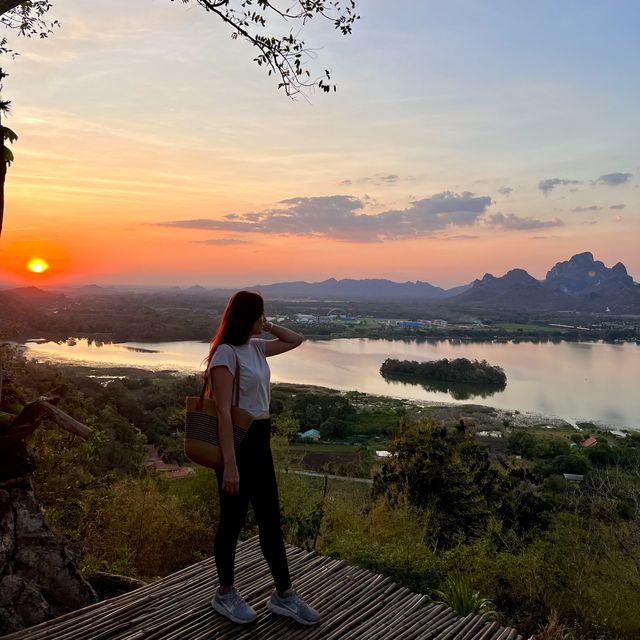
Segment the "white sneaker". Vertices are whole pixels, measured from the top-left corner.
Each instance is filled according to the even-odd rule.
[[[276,589],[271,596],[266,605],[269,610],[275,614],[292,618],[301,624],[306,625],[317,625],[320,621],[320,614],[300,598],[293,590],[286,596],[281,596]]]
[[[247,624],[256,620],[257,616],[255,611],[240,595],[234,587],[231,591],[222,594],[218,589],[211,603],[214,610],[236,623],[241,624]]]

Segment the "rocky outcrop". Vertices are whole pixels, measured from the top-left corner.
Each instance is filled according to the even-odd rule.
[[[622,289],[630,290],[634,289],[636,285],[624,266],[621,262],[616,263],[612,268],[607,268],[602,261],[594,260],[592,252],[584,252],[573,256],[567,261],[559,262],[547,272],[544,282],[547,287],[558,290],[573,296],[584,296],[594,293],[615,293]]]
[[[522,269],[513,269],[500,278],[487,273],[482,279],[475,280],[471,288],[465,292],[450,300],[456,304],[489,307],[501,309],[546,309],[566,308],[570,307],[569,297],[563,293],[550,290]]]
[[[70,553],[49,529],[34,495],[30,478],[35,462],[24,442],[24,438],[34,431],[45,416],[77,434],[86,437],[91,431],[43,399],[28,405],[10,423],[0,428],[0,635],[17,631],[93,603],[97,600],[94,590],[79,572]]]
[[[603,262],[595,260],[592,253],[584,252],[575,255],[567,261],[557,263],[547,274],[545,280],[539,281],[522,269],[513,269],[500,278],[487,273],[482,279],[475,280],[470,289],[450,299],[451,303],[458,305],[468,305],[486,308],[537,311],[586,311],[624,313],[640,313],[640,285],[634,282],[623,264],[619,262],[609,269]]]
[[[83,607],[96,601],[96,595],[89,583],[84,580],[74,563],[71,555],[48,528],[28,482],[21,486],[0,490],[0,635],[28,627],[55,616]]]

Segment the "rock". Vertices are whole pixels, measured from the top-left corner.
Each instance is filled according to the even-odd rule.
[[[14,575],[7,575],[0,582],[0,631],[2,635],[23,629],[40,623],[50,618],[52,614],[51,608],[37,588],[24,581],[21,577]]]
[[[4,575],[10,571],[15,549],[15,528],[13,512],[11,507],[10,494],[8,491],[0,490],[0,576]]]
[[[22,629],[39,623],[49,618],[69,612],[96,602],[97,598],[93,589],[84,579],[75,565],[71,555],[49,529],[33,494],[30,484],[26,486],[0,490],[0,635]]]
[[[93,589],[83,578],[74,563],[71,555],[53,535],[46,524],[32,492],[14,488],[11,493],[15,516],[16,548],[14,559],[16,573],[36,586],[41,591],[56,615],[67,612],[94,602],[96,598]]]

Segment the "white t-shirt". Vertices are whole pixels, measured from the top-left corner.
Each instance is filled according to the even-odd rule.
[[[236,355],[239,363],[240,383],[239,407],[249,412],[255,417],[268,414],[270,401],[270,369],[266,359],[265,350],[266,339],[252,338],[246,345],[233,346],[226,343],[220,344],[214,354],[209,367],[210,371],[216,366],[226,366],[233,376],[236,370]],[[235,402],[235,379],[232,394],[232,403]]]

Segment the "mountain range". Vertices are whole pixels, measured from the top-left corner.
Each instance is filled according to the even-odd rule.
[[[488,308],[523,310],[571,310],[638,314],[640,310],[640,284],[634,282],[623,264],[619,262],[609,269],[603,262],[595,260],[591,251],[573,255],[568,261],[559,262],[548,271],[544,280],[537,280],[523,269],[515,268],[499,278],[488,273],[469,284],[446,290],[421,281],[400,283],[387,280],[337,280],[332,278],[321,282],[309,283],[298,281],[252,287],[272,298],[291,297],[405,300],[441,301],[454,305]]]
[[[573,255],[568,261],[559,262],[548,271],[544,280],[538,281],[523,269],[513,269],[500,278],[487,273],[482,279],[475,280],[469,289],[450,300],[456,304],[488,308],[552,310],[569,310],[636,314],[640,312],[640,284],[634,282],[623,264],[619,262],[609,269],[600,261],[595,261],[591,251]]]
[[[448,305],[490,309],[518,310],[611,312],[617,314],[640,314],[640,284],[635,282],[620,261],[610,268],[594,258],[590,251],[573,255],[569,260],[556,263],[547,273],[543,280],[537,280],[523,269],[515,268],[499,278],[489,273],[467,285],[446,289],[422,281],[396,282],[384,279],[330,279],[312,283],[297,281],[252,286],[248,288],[262,292],[265,297],[272,299],[309,299],[413,301],[440,302]],[[47,293],[33,286],[0,292],[0,298],[9,295],[14,302],[43,301],[50,296],[59,294]],[[194,296],[228,295],[233,289],[209,288],[196,285],[188,288],[173,287],[152,289]],[[102,295],[124,293],[124,289],[89,285],[67,291],[72,296]]]

